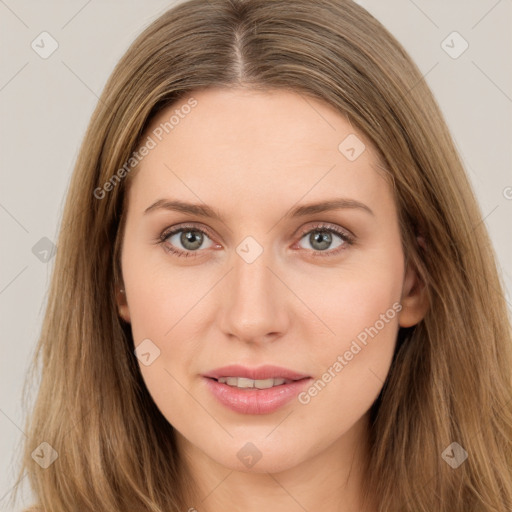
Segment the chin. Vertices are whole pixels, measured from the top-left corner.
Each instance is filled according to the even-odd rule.
[[[248,473],[277,473],[285,471],[298,465],[306,457],[297,452],[298,447],[290,446],[279,441],[272,442],[263,438],[259,442],[256,436],[252,436],[253,441],[249,441],[230,440],[228,445],[219,450],[217,445],[213,451],[204,450],[214,461],[231,470]]]

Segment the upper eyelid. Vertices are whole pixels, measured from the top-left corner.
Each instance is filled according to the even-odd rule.
[[[326,230],[336,232],[340,232],[351,238],[355,238],[355,235],[351,231],[346,228],[341,226],[337,226],[336,224],[328,222],[322,221],[311,221],[317,224],[312,226],[301,228],[298,232],[302,235],[307,234],[308,232],[316,230],[320,231],[325,229]]]
[[[172,235],[188,229],[191,230],[196,230],[201,231],[208,235],[210,239],[214,238],[211,235],[210,230],[203,226],[199,226],[192,224],[186,224],[182,225],[178,224],[177,226],[170,227],[165,229],[162,233],[160,237],[164,239]]]

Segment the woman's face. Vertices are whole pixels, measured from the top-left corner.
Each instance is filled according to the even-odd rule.
[[[181,435],[183,445],[224,466],[245,471],[281,471],[305,462],[334,447],[349,450],[363,430],[368,410],[377,397],[389,370],[399,326],[412,326],[422,318],[414,271],[405,269],[397,216],[391,188],[380,169],[374,147],[341,115],[325,103],[291,92],[257,92],[246,90],[200,90],[159,114],[143,138],[146,149],[131,184],[121,260],[126,302],[119,296],[119,313],[130,324],[144,382],[160,411]]]

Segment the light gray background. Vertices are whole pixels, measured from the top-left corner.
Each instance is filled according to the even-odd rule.
[[[53,258],[46,264],[33,254],[32,248],[44,236],[55,242],[64,198],[79,146],[95,104],[113,67],[138,33],[175,2],[164,0],[143,1],[139,0],[65,0],[58,1],[0,0],[1,59],[0,80],[0,148],[1,174],[0,199],[1,253],[0,276],[0,308],[2,331],[0,365],[0,510],[10,510],[8,499],[12,489],[24,418],[20,400],[24,376],[40,330]],[[424,74],[444,113],[481,205],[483,221],[489,230],[496,250],[511,309],[512,273],[512,245],[510,231],[512,215],[512,69],[510,63],[512,44],[512,0],[391,0],[360,0],[361,4],[377,17],[403,44]],[[43,30],[49,32],[58,43],[58,48],[48,59],[42,59],[30,46]],[[458,31],[470,46],[458,59],[452,59],[440,44],[454,31]],[[26,502],[18,505],[17,510],[30,501],[30,493],[25,489]],[[447,42],[457,49],[461,41]]]

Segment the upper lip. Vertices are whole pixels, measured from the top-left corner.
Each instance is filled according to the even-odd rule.
[[[299,380],[310,377],[308,375],[300,373],[281,367],[270,365],[266,365],[253,368],[246,367],[239,365],[230,365],[215,369],[202,375],[205,377],[217,379],[224,377],[242,377],[254,380],[263,380],[273,378],[282,378],[290,380]]]

